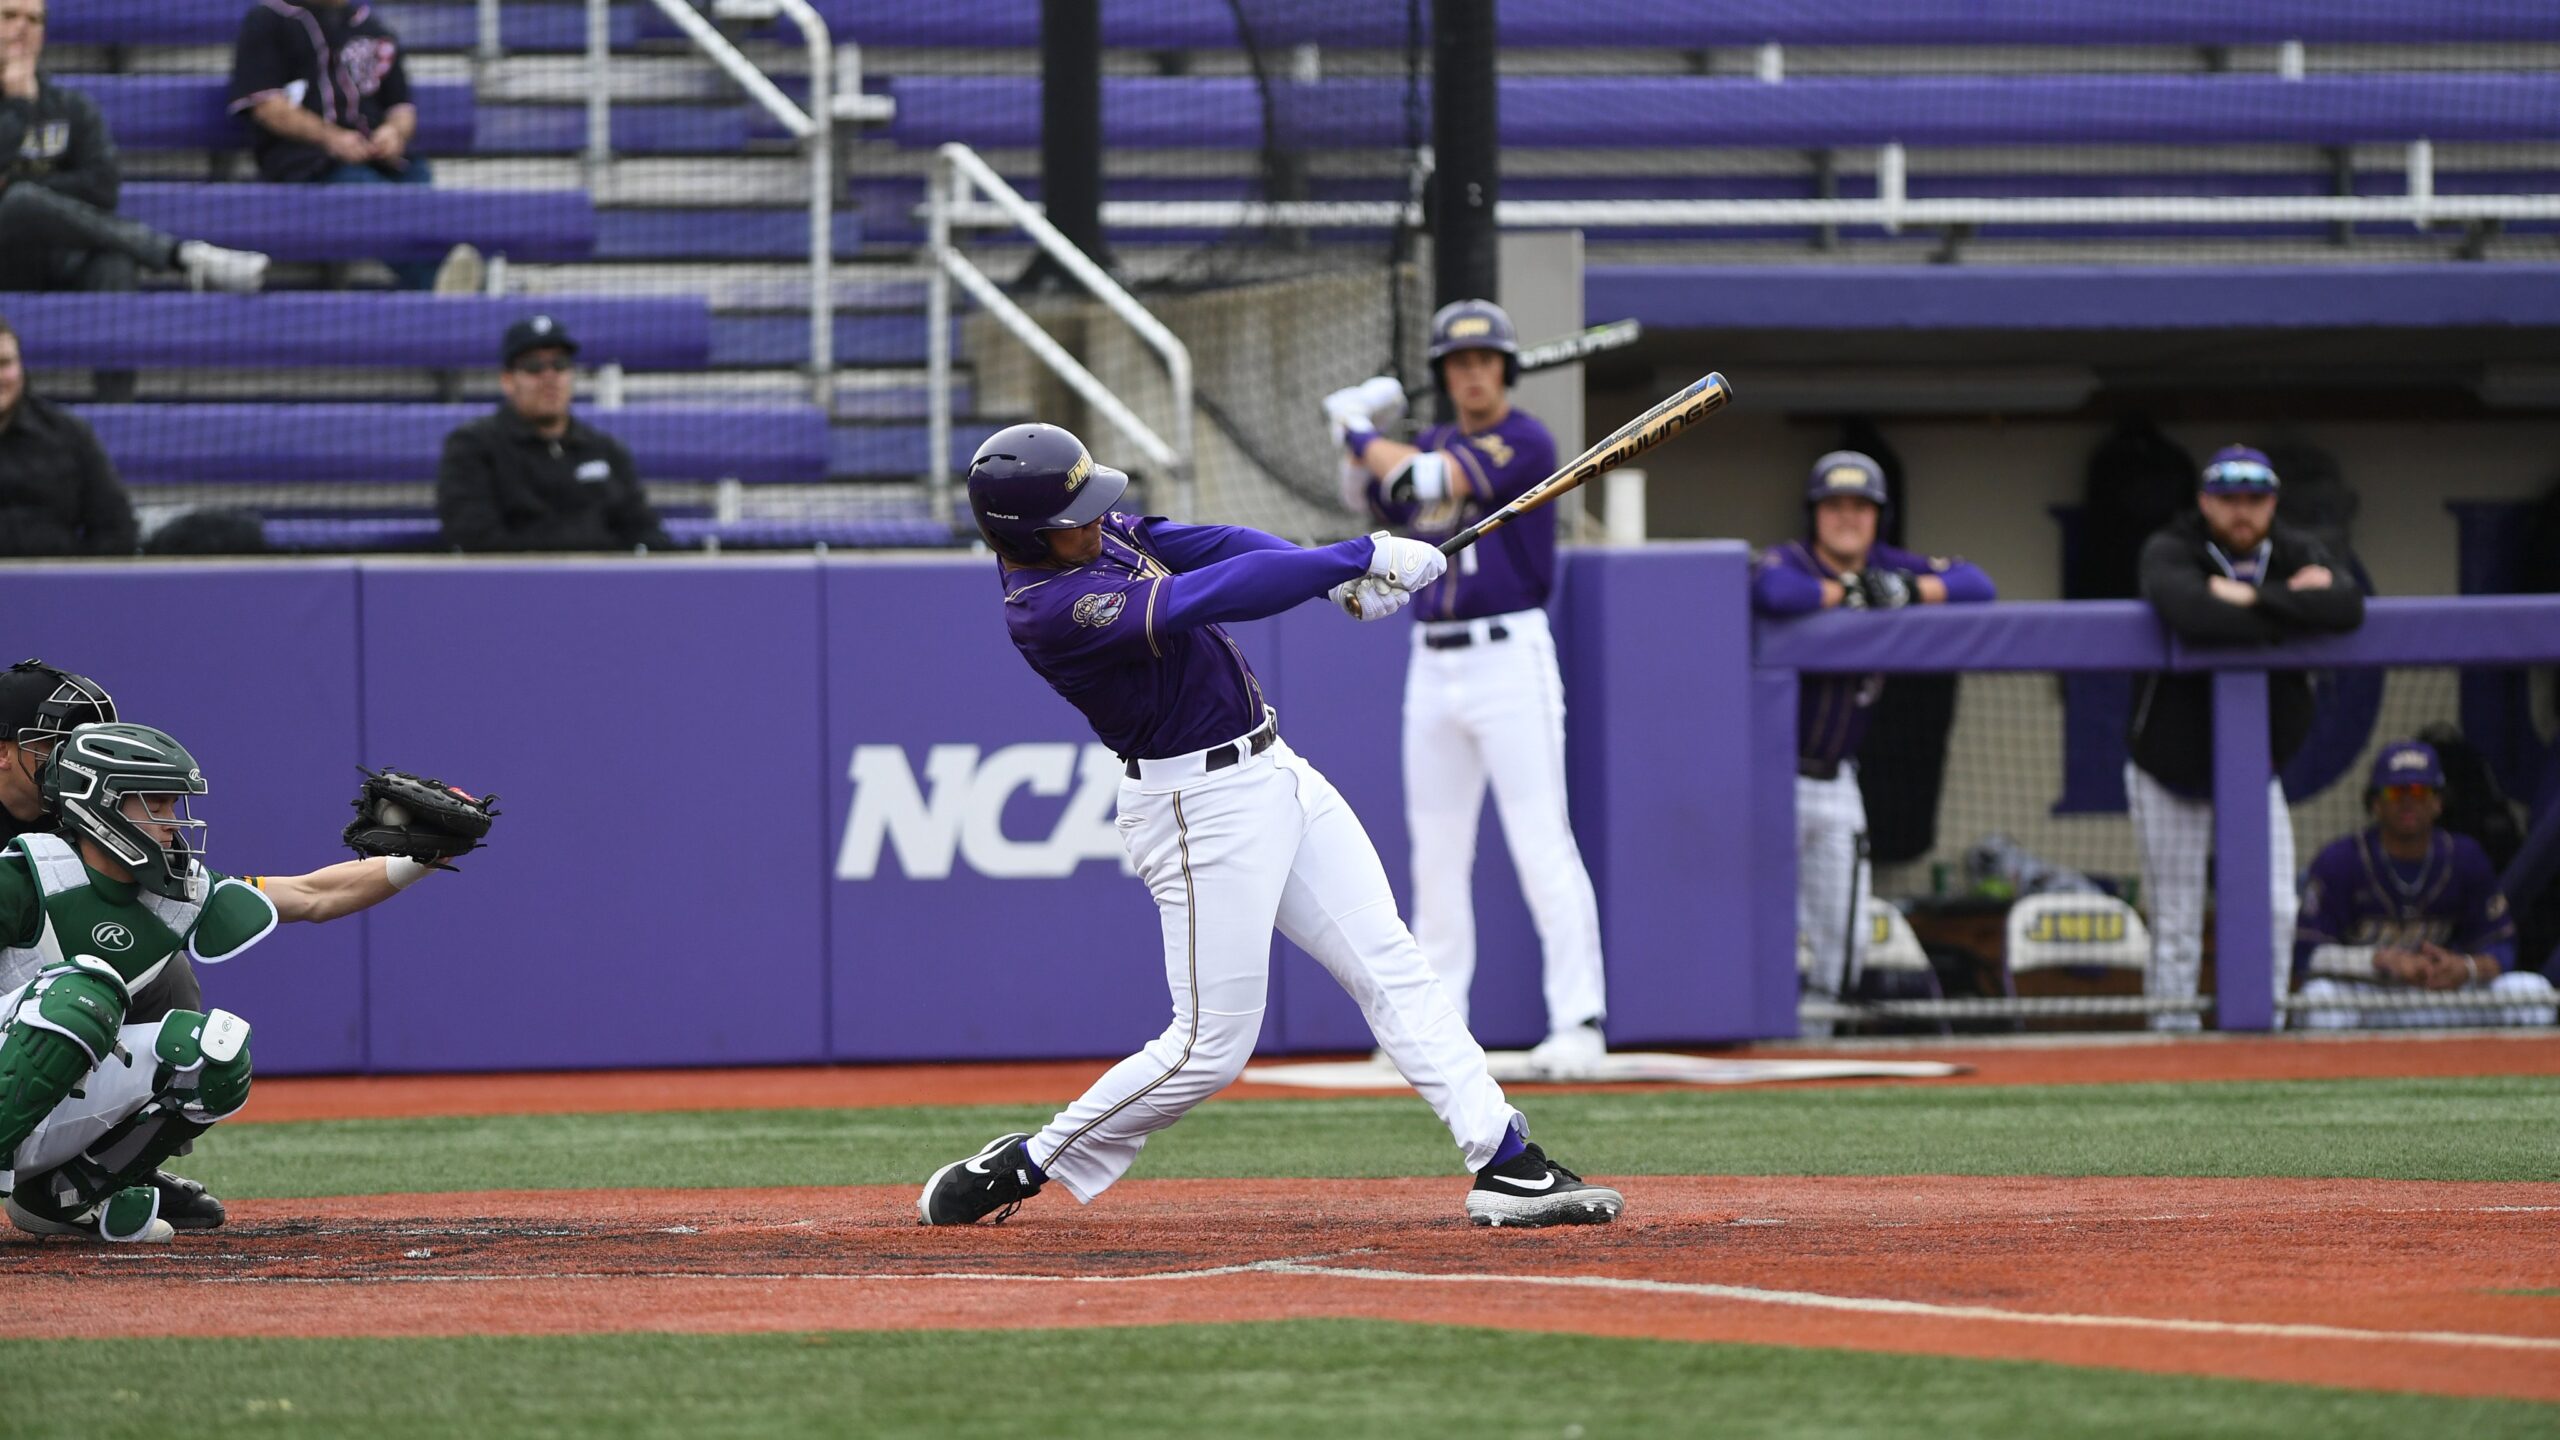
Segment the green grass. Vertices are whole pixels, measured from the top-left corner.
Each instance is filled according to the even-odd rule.
[[[2560,1181],[2560,1081],[2546,1076],[2481,1078],[2033,1087],[1911,1087],[1524,1095],[1538,1138],[1577,1169],[1604,1174],[1890,1174],[2230,1176]],[[225,1196],[245,1198],[478,1189],[907,1184],[1006,1129],[1037,1128],[1048,1107],[1010,1106],[447,1118],[223,1126],[183,1166]],[[1458,1156],[1430,1113],[1414,1098],[1214,1101],[1152,1141],[1135,1174],[1144,1177],[1435,1175],[1457,1173]]]
[[[628,1437],[926,1435],[1309,1437],[1717,1436],[1719,1440],[1811,1436],[2321,1436],[2325,1440],[2455,1433],[2472,1440],[2552,1435],[2560,1407],[2517,1402],[2446,1399],[2004,1362],[1522,1333],[1356,1321],[1303,1321],[1224,1326],[1072,1331],[659,1335],[381,1340],[155,1340],[0,1343],[0,1431],[31,1437],[291,1436],[446,1437],[483,1435]]]

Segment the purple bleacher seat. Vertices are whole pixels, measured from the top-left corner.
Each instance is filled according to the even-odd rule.
[[[917,424],[843,424],[832,429],[829,447],[828,472],[831,477],[843,479],[912,478],[931,470],[928,426]],[[951,448],[954,469],[964,468],[977,447],[1002,426],[981,422],[958,422],[953,425]],[[1129,465],[1126,459],[1114,463]]]
[[[596,249],[597,215],[586,191],[466,190],[419,186],[355,186],[150,182],[125,185],[119,213],[177,235],[266,252],[282,260],[325,261],[370,258],[396,261],[437,259],[459,241],[520,260],[556,261],[588,258]]]
[[[709,362],[711,325],[707,302],[700,298],[543,297],[495,298],[349,292],[283,292],[251,296],[176,293],[80,294],[59,293],[0,296],[0,312],[20,334],[30,364],[41,367],[90,368],[277,366],[415,366],[495,370],[499,338],[510,323],[532,313],[552,314],[579,341],[584,365],[616,363],[638,370],[698,370]]]
[[[49,40],[56,44],[203,46],[232,43],[247,3],[225,4],[212,0],[75,0],[49,13]],[[586,45],[585,6],[577,4],[547,4],[510,0],[501,11],[501,40],[508,50],[553,53],[583,51]],[[384,17],[410,52],[467,50],[477,47],[477,7],[471,4],[397,3],[382,8]],[[611,11],[612,42],[617,49],[634,44],[638,33],[632,6],[616,4]]]
[[[724,367],[764,367],[800,365],[808,360],[810,324],[808,314],[720,314],[711,320],[711,364]],[[928,333],[923,315],[916,313],[837,315],[834,333],[834,359],[837,364],[884,365],[921,365],[926,362]]]
[[[95,404],[77,407],[129,484],[166,484],[224,482],[424,482],[435,478],[445,436],[453,428],[490,412],[481,404],[283,404]],[[582,408],[579,414],[627,445],[644,480],[709,480],[732,478],[750,482],[814,482],[825,477],[829,442],[825,419],[809,405],[715,406],[646,403],[611,412]]]
[[[371,514],[361,511],[350,511],[340,515],[315,515],[263,518],[262,527],[267,547],[277,552],[409,552],[445,550],[440,522],[433,517]]]
[[[2139,267],[1594,265],[1585,273],[1584,306],[1590,316],[1641,318],[1648,327],[1729,330],[2111,330],[2560,327],[2560,265],[2502,262],[2490,264]]]
[[[613,151],[621,155],[735,154],[747,148],[750,128],[747,109],[734,105],[633,104],[612,107],[608,132]],[[583,153],[588,139],[587,113],[583,105],[483,105],[477,113],[473,153],[483,155]]]
[[[787,260],[805,263],[810,249],[807,208],[614,208],[596,212],[595,258],[603,260]],[[850,208],[840,207],[832,217],[836,259],[858,258],[864,240],[863,216]]]
[[[2560,74],[2451,72],[2317,75],[2294,82],[2263,74],[1812,77],[1769,84],[1741,76],[1506,76],[1499,81],[1501,144],[1510,147],[1814,147],[1900,143],[1948,146],[2119,143],[2182,144],[2263,142],[2325,145],[2408,140],[2536,140],[2548,137],[2560,108]],[[1264,143],[1263,99],[1247,77],[1112,76],[1103,80],[1104,144],[1123,147],[1254,148]],[[1031,148],[1039,142],[1040,86],[1015,76],[905,76],[888,84],[899,108],[888,138],[916,147],[957,140],[982,148]],[[1401,81],[1353,79],[1278,86],[1272,108],[1284,142],[1318,148],[1387,145],[1404,133],[1404,89]]]
[[[125,151],[246,149],[251,122],[228,112],[227,81],[221,76],[64,74],[53,77],[64,86],[86,92],[96,101],[118,148]],[[474,91],[468,83],[420,81],[411,88],[420,118],[414,149],[429,157],[469,152],[472,145],[475,118]]]
[[[669,517],[664,523],[671,537],[689,549],[715,538],[724,549],[807,549],[821,544],[834,548],[905,548],[950,546],[956,541],[951,528],[920,514],[906,517],[888,516],[831,519],[714,521],[706,518]]]
[[[1502,46],[1693,48],[1781,43],[1811,45],[2009,45],[2323,43],[2495,42],[2560,39],[2560,11],[2519,0],[2165,0],[1656,0],[1644,6],[1594,6],[1586,0],[1502,0],[1496,21]],[[1039,43],[1041,0],[945,0],[929,5],[882,5],[873,0],[816,0],[835,37],[868,45],[1035,48]],[[1253,39],[1263,47],[1304,44],[1399,49],[1408,43],[1404,7],[1307,0],[1253,8]],[[1145,49],[1226,49],[1241,45],[1232,8],[1199,0],[1101,0],[1101,28],[1105,45]],[[638,18],[643,36],[673,36],[676,27],[649,7]]]

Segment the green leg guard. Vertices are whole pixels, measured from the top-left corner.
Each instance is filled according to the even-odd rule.
[[[155,1047],[157,1063],[154,1099],[91,1144],[83,1154],[42,1174],[22,1180],[22,1207],[47,1219],[76,1216],[132,1187],[143,1187],[164,1162],[191,1149],[193,1140],[246,1103],[251,1077],[247,1022],[219,1008],[209,1013],[176,1010],[163,1020]]]
[[[119,980],[87,968],[64,965],[44,972],[26,991],[15,1014],[0,1022],[0,1194],[14,1188],[13,1166],[16,1149],[91,1070],[112,1052],[128,998]]]

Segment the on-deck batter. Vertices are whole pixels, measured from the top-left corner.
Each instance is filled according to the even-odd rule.
[[[1464,1019],[1477,958],[1472,886],[1479,823],[1489,780],[1520,885],[1542,944],[1548,1036],[1532,1053],[1532,1063],[1555,1079],[1588,1076],[1605,1054],[1606,983],[1596,897],[1570,825],[1565,776],[1563,687],[1545,607],[1555,571],[1556,526],[1553,509],[1539,509],[1511,522],[1459,555],[1453,568],[1419,595],[1406,686],[1402,738],[1416,939]],[[1488,301],[1465,299],[1442,308],[1433,319],[1429,356],[1436,382],[1456,406],[1457,423],[1427,427],[1410,446],[1378,435],[1378,427],[1403,414],[1403,389],[1386,377],[1327,396],[1326,415],[1354,464],[1345,473],[1346,499],[1381,523],[1437,541],[1484,518],[1550,475],[1557,468],[1556,444],[1544,424],[1509,400],[1519,367],[1516,332],[1506,312]]]
[[[1478,1224],[1606,1223],[1620,1212],[1622,1196],[1548,1160],[1487,1070],[1484,1058],[1396,914],[1383,869],[1363,828],[1331,784],[1283,741],[1255,674],[1220,622],[1267,617],[1324,594],[1367,619],[1391,613],[1443,568],[1433,546],[1381,535],[1308,550],[1248,528],[1182,525],[1112,512],[1128,477],[1095,463],[1075,435],[1035,423],[993,435],[971,461],[968,492],[983,535],[998,552],[1006,627],[1024,658],[1125,760],[1117,827],[1160,912],[1173,1018],[1162,1035],[1112,1069],[1036,1134],[1010,1133],[933,1174],[918,1199],[922,1224],[999,1222],[1053,1178],[1087,1203],[1125,1174],[1148,1139],[1241,1074],[1261,1029],[1273,925],[1317,959],[1360,1005],[1380,1044],[1448,1127],[1476,1177],[1464,1207]]]

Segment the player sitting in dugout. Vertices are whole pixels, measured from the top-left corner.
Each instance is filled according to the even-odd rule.
[[[2302,889],[2293,969],[2300,995],[2306,999],[2389,994],[2414,999],[2424,993],[2490,993],[2518,1003],[2491,1009],[2422,1006],[2381,1010],[2313,1009],[2303,1015],[2306,1028],[2331,1029],[2371,1026],[2551,1025],[2555,1018],[2555,988],[2542,974],[2516,970],[2517,927],[2487,855],[2475,840],[2441,828],[2443,771],[2433,747],[2408,739],[2385,746],[2374,763],[2365,795],[2372,826],[2333,841],[2316,855]]]
[[[1884,676],[1807,676],[1799,699],[1796,815],[1799,858],[1798,929],[1813,957],[1804,982],[1809,995],[1834,1001],[1854,994],[1863,969],[1869,928],[1861,922],[1870,888],[1864,798],[1858,786],[1855,757]],[[1882,467],[1862,452],[1843,450],[1822,455],[1813,465],[1805,491],[1809,537],[1770,547],[1755,559],[1752,603],[1760,613],[1785,617],[1833,608],[1889,610],[1912,604],[1988,602],[1997,589],[1986,572],[1959,558],[1929,557],[1881,543],[1878,536],[1891,502]],[[1828,1020],[1807,1020],[1802,1033],[1826,1037],[1832,1028]]]

